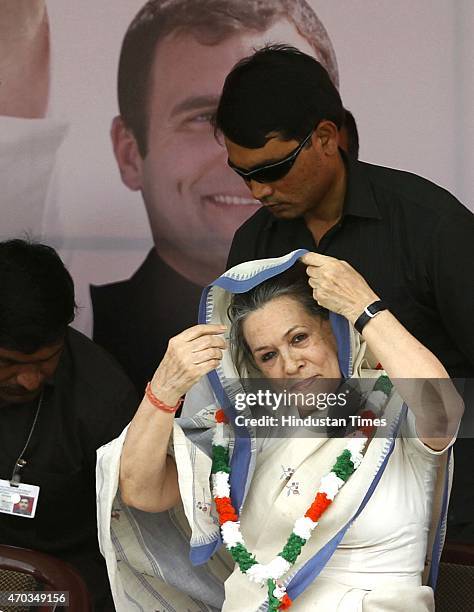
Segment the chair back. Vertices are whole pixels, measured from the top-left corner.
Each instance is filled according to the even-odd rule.
[[[47,554],[27,549],[5,545],[0,545],[0,591],[24,592],[29,591],[61,591],[69,593],[69,606],[64,609],[70,612],[92,612],[91,597],[83,579],[74,567],[62,560]],[[21,612],[30,610],[30,607],[19,601],[17,607],[7,607],[9,612]],[[52,608],[50,604],[32,608],[37,612],[50,612],[54,609],[62,609],[60,602],[56,608]]]
[[[474,543],[446,542],[441,559],[440,567],[435,594],[436,608],[436,612],[473,612],[474,608]]]

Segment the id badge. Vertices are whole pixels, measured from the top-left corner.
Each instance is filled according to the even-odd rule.
[[[34,518],[40,490],[39,486],[20,483],[16,486],[12,486],[9,480],[0,480],[0,513],[29,518]]]

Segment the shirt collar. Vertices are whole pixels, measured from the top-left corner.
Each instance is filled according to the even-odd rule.
[[[374,196],[372,188],[365,170],[365,164],[349,157],[344,151],[340,150],[341,155],[346,168],[347,176],[346,192],[343,207],[343,216],[349,215],[367,218],[378,219],[382,219],[379,209]]]

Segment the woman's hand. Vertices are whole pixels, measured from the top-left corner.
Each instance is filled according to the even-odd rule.
[[[222,334],[228,329],[222,325],[203,324],[189,328],[171,339],[164,357],[156,371],[151,382],[152,391],[161,401],[170,406],[174,406],[182,395],[186,393],[201,377],[217,367],[221,360],[226,344]]]
[[[362,335],[367,342],[377,360],[381,363],[403,399],[415,416],[417,433],[420,440],[432,449],[441,450],[445,448],[456,433],[464,409],[462,401],[450,380],[445,369],[436,356],[432,353],[407,331],[387,309],[368,322],[363,328]],[[355,271],[348,263],[326,256],[315,253],[308,253],[301,258],[302,262],[308,266],[309,285],[313,288],[313,295],[320,305],[344,316],[353,324],[368,305],[379,299],[360,274]]]
[[[369,286],[363,277],[348,263],[335,258],[315,253],[306,253],[300,260],[308,266],[306,271],[309,277],[309,283],[313,290],[313,295],[316,301],[322,306],[345,317],[353,324],[368,305],[379,299],[377,295]]]
[[[170,509],[179,502],[180,496],[176,464],[173,458],[167,455],[168,445],[173,426],[174,414],[156,408],[145,395],[128,429],[121,455],[120,476],[120,490],[124,503],[147,512],[159,512]],[[226,331],[226,327],[221,325],[198,325],[184,331],[170,340],[164,357],[156,371],[151,382],[152,391],[157,398],[169,406],[174,406],[178,401],[201,377],[217,367],[222,357],[222,352],[226,347],[222,334]]]

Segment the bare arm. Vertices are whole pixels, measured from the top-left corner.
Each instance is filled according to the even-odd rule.
[[[362,334],[375,356],[384,368],[415,417],[418,436],[423,443],[435,450],[443,450],[455,434],[463,412],[463,403],[442,364],[432,353],[407,331],[389,311],[383,311],[366,324]],[[303,263],[308,264],[309,283],[313,288],[314,297],[323,306],[344,316],[353,324],[367,305],[379,299],[362,277],[348,264],[333,258],[310,252],[302,258]]]
[[[49,43],[49,28],[45,0],[0,0],[0,115],[30,118],[39,118],[45,115],[49,93],[49,70],[50,66]]]
[[[167,448],[173,425],[174,415],[163,412],[154,407],[145,396],[142,401],[129,427],[121,455],[120,472],[120,491],[124,503],[144,511],[157,512],[171,508],[179,502],[179,492],[176,466],[172,457],[167,455]],[[176,400],[169,405],[177,404]]]
[[[407,331],[389,311],[383,311],[366,324],[362,334],[376,357],[394,382],[400,394],[415,416],[417,433],[421,441],[434,450],[441,450],[446,447],[456,433],[463,411],[463,404],[445,369],[436,357],[423,345]]]
[[[161,512],[169,509],[178,503],[180,498],[176,465],[173,458],[166,453],[173,426],[174,415],[156,408],[145,396],[129,427],[122,452],[120,468],[120,489],[123,500],[126,504],[148,512]],[[217,366],[222,356],[222,351],[225,347],[225,342],[220,335],[227,329],[219,325],[199,325],[186,330],[170,340],[167,352],[154,375],[151,384],[154,395],[167,405],[174,406],[178,401],[199,379]]]

